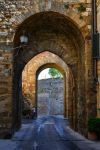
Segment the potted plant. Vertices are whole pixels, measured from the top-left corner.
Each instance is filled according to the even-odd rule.
[[[88,121],[88,139],[93,140],[99,140],[100,138],[100,118],[90,118]]]
[[[98,111],[100,111],[100,108],[97,108]]]

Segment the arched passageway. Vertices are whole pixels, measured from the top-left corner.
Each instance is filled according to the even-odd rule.
[[[86,106],[85,83],[85,45],[83,36],[80,30],[76,24],[70,19],[59,13],[53,12],[42,12],[34,15],[25,20],[19,27],[16,32],[16,34],[14,40],[14,46],[16,47],[20,45],[20,40],[19,42],[20,37],[23,32],[24,31],[29,37],[28,45],[24,46],[23,47],[22,45],[20,49],[15,49],[13,57],[14,57],[14,66],[13,87],[13,101],[14,105],[13,110],[14,117],[13,118],[13,128],[16,129],[20,127],[21,121],[20,112],[21,114],[21,96],[22,90],[21,86],[22,80],[22,73],[23,69],[28,62],[34,57],[42,52],[47,51],[51,52],[51,53],[55,54],[61,58],[69,68],[69,79],[71,79],[71,82],[69,82],[70,87],[71,87],[68,92],[69,99],[73,99],[71,100],[74,101],[74,109],[72,108],[73,103],[69,102],[70,105],[69,105],[72,110],[73,111],[69,113],[70,119],[73,123],[73,115],[71,114],[74,114],[74,124],[75,122],[74,128],[80,132],[82,133],[86,131],[85,130],[86,122],[83,120],[86,120],[86,109],[85,104]],[[74,80],[74,85],[73,83]]]
[[[39,54],[34,57],[28,62],[24,68],[23,72],[22,73],[22,89],[23,93],[28,100],[29,98],[29,100],[33,107],[36,107],[37,103],[37,82],[38,74],[44,69],[49,67],[53,67],[57,69],[63,74],[64,80],[64,116],[67,117],[68,117],[68,107],[67,109],[69,95],[68,94],[68,83],[69,73],[69,69],[65,62],[59,57],[56,55],[50,52],[46,51],[44,52],[43,52]]]

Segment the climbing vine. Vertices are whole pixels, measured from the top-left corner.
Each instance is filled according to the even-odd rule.
[[[86,7],[82,4],[81,3],[79,7],[77,7],[79,13],[80,12],[81,13],[86,11]]]

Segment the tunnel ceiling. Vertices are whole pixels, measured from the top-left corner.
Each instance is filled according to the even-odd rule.
[[[31,37],[35,35],[38,31],[39,34],[39,32],[48,33],[52,33],[58,35],[58,34],[62,34],[66,36],[72,40],[73,39],[75,40],[74,43],[76,42],[77,43],[78,41],[78,45],[82,45],[82,43],[80,43],[84,40],[82,40],[82,36],[79,29],[77,27],[72,21],[71,23],[71,20],[62,15],[58,13],[52,12],[47,12],[43,13],[39,13],[32,16],[25,20],[18,28],[15,38],[15,45],[18,45],[19,41],[19,36],[22,35],[23,29],[29,36],[31,40]]]
[[[20,44],[20,40],[19,42],[20,37],[23,33],[24,30],[25,32],[25,34],[29,37],[29,41],[27,47],[24,47],[24,49],[15,49],[15,57],[18,52],[17,58],[16,56],[14,60],[14,61],[17,66],[22,68],[35,56],[40,53],[44,51],[49,51],[59,56],[62,60],[66,62],[66,64],[74,64],[82,60],[81,58],[83,51],[84,42],[83,37],[80,31],[73,21],[58,13],[50,12],[41,13],[38,13],[32,16],[27,19],[17,28],[14,40],[14,43],[15,47],[19,46]]]

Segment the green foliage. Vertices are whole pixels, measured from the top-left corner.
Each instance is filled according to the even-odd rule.
[[[100,133],[100,118],[90,118],[88,121],[88,131],[93,132]]]
[[[66,4],[64,5],[67,10],[69,8],[69,4]]]
[[[78,10],[78,12],[85,12],[86,11],[86,7],[82,4],[79,4],[81,5],[77,8]]]
[[[62,75],[58,70],[54,68],[50,68],[48,72],[49,75],[53,78],[61,78],[62,76]]]

